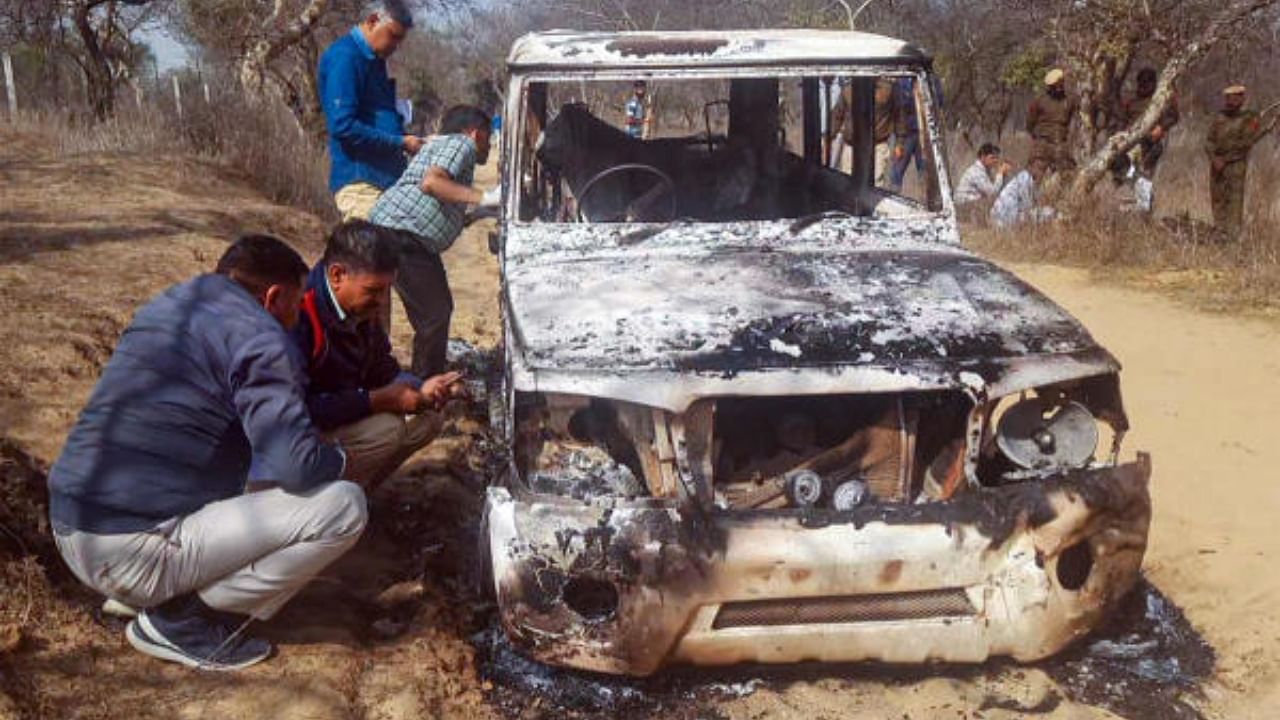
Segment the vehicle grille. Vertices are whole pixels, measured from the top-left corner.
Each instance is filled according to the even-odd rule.
[[[962,588],[855,596],[806,598],[725,603],[720,609],[713,623],[713,629],[770,626],[854,623],[929,619],[973,616],[977,611]]]

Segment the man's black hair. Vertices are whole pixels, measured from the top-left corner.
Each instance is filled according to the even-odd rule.
[[[295,250],[278,238],[267,235],[250,234],[242,236],[227,249],[218,262],[214,272],[230,278],[256,297],[261,298],[272,285],[286,285],[301,287],[308,269],[302,258]]]
[[[1145,83],[1154,84],[1157,82],[1158,76],[1157,71],[1151,67],[1143,67],[1137,74],[1136,79],[1137,83],[1141,84]]]
[[[412,12],[405,0],[376,0],[369,5],[370,13],[377,13],[380,17],[393,20],[401,25],[407,30],[414,26],[414,20]]]
[[[979,148],[978,157],[984,157],[992,155],[999,155],[1001,151],[999,147],[992,143],[985,143]]]
[[[491,130],[492,120],[489,114],[477,107],[470,105],[456,105],[447,109],[440,123],[439,133],[443,135],[458,134],[471,130],[481,129],[487,131]]]
[[[363,220],[354,220],[338,224],[329,235],[323,257],[325,263],[339,263],[354,273],[392,273],[398,269],[400,260],[397,241],[392,231]]]

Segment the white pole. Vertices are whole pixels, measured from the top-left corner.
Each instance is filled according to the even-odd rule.
[[[180,121],[183,119],[183,111],[179,78],[177,74],[172,76],[172,82],[177,116]]]
[[[206,104],[207,105],[211,104],[211,99],[210,90],[209,86],[207,82],[202,82],[204,99]]]
[[[6,51],[3,55],[3,68],[5,80],[10,122],[17,122],[17,101],[12,60],[10,53]]]
[[[136,80],[132,82],[135,93],[135,102],[137,109],[141,110],[143,103],[143,90],[141,84]]]

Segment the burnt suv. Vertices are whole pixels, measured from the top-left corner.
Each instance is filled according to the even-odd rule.
[[[1119,446],[1128,426],[1119,390],[1119,364],[1071,316],[1018,278],[960,247],[929,57],[909,43],[844,31],[618,34],[542,33],[520,39],[512,49],[503,141],[504,205],[494,248],[500,255],[504,328],[501,377],[493,391],[495,429],[509,452],[487,495],[482,538],[503,627],[512,640],[538,661],[643,676],[667,664],[801,661],[978,662],[997,654],[1027,661],[1053,654],[1096,626],[1135,583],[1145,550],[1150,513],[1148,456],[1121,463]],[[885,129],[919,149],[900,185],[886,169]],[[647,96],[631,104],[629,134],[626,107],[636,80],[647,80]]]

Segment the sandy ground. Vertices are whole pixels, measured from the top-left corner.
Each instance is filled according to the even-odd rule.
[[[1280,329],[1273,323],[1191,312],[1159,296],[1092,284],[1086,273],[1058,268],[1015,266],[1014,270],[1073,312],[1124,363],[1123,386],[1133,429],[1126,441],[1127,450],[1148,449],[1154,456],[1153,498],[1154,517],[1145,569],[1153,583],[1172,596],[1219,654],[1219,675],[1207,690],[1213,714],[1226,718],[1273,717],[1280,704],[1280,616],[1275,609],[1280,592],[1280,575],[1273,566],[1280,557],[1280,529],[1276,522],[1280,499]]]
[[[462,417],[416,466],[374,498],[374,527],[354,553],[290,606],[267,630],[280,647],[273,661],[238,675],[202,675],[140,657],[125,645],[117,623],[93,617],[94,598],[78,589],[48,556],[46,574],[13,560],[13,546],[0,547],[0,718],[281,718],[560,717],[566,714],[535,694],[511,695],[485,678],[471,638],[490,617],[465,590],[467,548],[483,480],[466,464],[479,421]],[[1274,325],[1201,314],[1154,295],[1096,284],[1083,272],[1050,267],[1016,267],[1018,272],[1075,313],[1125,363],[1124,387],[1134,429],[1126,451],[1149,450],[1155,455],[1155,520],[1146,570],[1153,583],[1180,606],[1218,653],[1218,671],[1191,702],[1208,718],[1269,717],[1280,700],[1280,617],[1272,610],[1280,581],[1269,565],[1280,557],[1280,534],[1272,520],[1280,504],[1280,420],[1280,330]],[[272,206],[210,166],[179,159],[143,160],[108,156],[57,158],[35,138],[0,132],[0,401],[1,477],[11,482],[18,468],[37,473],[53,459],[119,333],[137,305],[167,285],[210,267],[230,236],[245,229],[277,231],[315,258],[325,228],[308,215]],[[922,670],[903,673],[854,666],[779,675],[706,693],[696,687],[681,694],[670,713],[683,717],[778,718],[1109,718],[1115,714],[1071,700],[1043,668],[999,664],[984,668]],[[485,246],[486,227],[476,227],[446,255],[457,308],[453,333],[485,346],[497,334],[496,267]],[[407,324],[397,310],[395,342],[407,348]],[[17,640],[5,633],[23,620]]]

